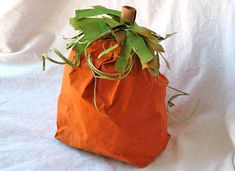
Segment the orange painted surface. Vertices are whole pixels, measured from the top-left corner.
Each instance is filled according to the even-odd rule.
[[[76,148],[99,154],[104,156],[109,157],[140,167],[144,167],[156,158],[165,148],[170,136],[167,132],[167,120],[165,99],[166,91],[166,86],[160,83],[159,79],[167,84],[168,82],[167,78],[161,74],[158,78],[151,75],[146,69],[142,70],[140,62],[137,60],[131,72],[125,79],[117,81],[113,81],[101,79],[97,79],[97,91],[96,96],[99,113],[95,108],[93,101],[94,81],[93,75],[86,62],[84,55],[81,58],[81,65],[77,68],[73,68],[68,65],[65,65],[64,75],[62,84],[61,93],[58,100],[57,129],[55,137],[64,143]],[[121,45],[113,51],[98,59],[97,58],[98,54],[109,47],[112,41],[105,41],[101,39],[95,42],[88,48],[88,52],[91,53],[91,58],[95,66],[105,72],[114,72],[114,66],[116,58],[121,49]],[[70,59],[76,54],[74,49],[70,54]]]

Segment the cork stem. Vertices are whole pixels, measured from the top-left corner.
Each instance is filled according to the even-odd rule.
[[[134,24],[136,16],[136,9],[130,6],[122,6],[121,15],[121,20],[128,23],[133,24]]]

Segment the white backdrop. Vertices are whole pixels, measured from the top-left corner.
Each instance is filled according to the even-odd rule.
[[[170,84],[191,94],[190,98],[182,98],[176,101],[177,105],[173,110],[174,116],[181,117],[185,114],[189,113],[198,98],[202,99],[198,111],[190,121],[179,125],[174,124],[170,119],[169,130],[172,136],[166,150],[151,164],[142,170],[147,171],[231,171],[235,169],[234,163],[235,127],[235,0],[154,0],[136,1],[126,0],[121,1],[115,0],[98,1],[60,0],[14,0],[8,1],[0,0],[0,170],[46,170],[113,171],[140,170],[132,166],[96,155],[70,148],[54,139],[54,135],[56,127],[56,104],[60,89],[63,67],[47,62],[47,69],[43,73],[41,69],[41,54],[48,51],[52,47],[56,47],[64,52],[65,41],[61,39],[63,35],[69,36],[73,34],[73,30],[68,23],[68,18],[74,15],[74,10],[78,8],[87,8],[92,5],[103,5],[110,8],[121,9],[121,5],[131,5],[137,9],[137,23],[149,27],[162,35],[172,32],[178,32],[175,36],[163,43],[166,51],[166,56],[170,63],[172,70],[168,71],[163,63],[161,70],[170,80]]]

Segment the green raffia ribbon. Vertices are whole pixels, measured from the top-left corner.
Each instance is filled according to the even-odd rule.
[[[98,110],[96,102],[96,79],[99,78],[110,80],[119,80],[125,78],[131,71],[135,61],[132,57],[132,53],[136,53],[141,63],[143,69],[147,69],[154,76],[158,76],[160,67],[159,60],[159,56],[161,56],[165,62],[168,69],[170,69],[169,63],[162,54],[165,52],[160,42],[175,34],[175,33],[168,34],[164,37],[161,36],[149,29],[142,26],[137,25],[136,23],[132,24],[124,23],[120,17],[122,12],[115,10],[106,8],[102,6],[93,6],[93,8],[89,9],[76,10],[75,17],[70,19],[70,23],[78,33],[74,37],[70,38],[64,38],[70,41],[66,45],[67,50],[72,48],[76,50],[76,54],[71,60],[67,59],[64,55],[55,48],[51,49],[62,61],[58,61],[53,59],[45,54],[42,55],[43,65],[43,70],[45,70],[45,60],[48,60],[54,63],[59,64],[67,64],[73,67],[79,67],[81,54],[84,53],[87,63],[93,74],[95,79],[94,92],[94,104],[97,110]],[[104,72],[96,68],[92,63],[90,58],[90,54],[87,54],[87,48],[95,41],[101,38],[107,38],[107,37],[117,41],[117,43],[100,53],[97,58],[99,58],[118,47],[119,43],[123,47],[118,55],[114,68],[115,66],[116,73],[110,73]],[[170,100],[167,104],[172,104]],[[178,95],[174,96],[178,98]]]
[[[183,119],[178,119],[172,115],[171,111],[170,113],[170,108],[174,107],[175,105],[172,101],[178,97],[183,96],[189,96],[189,94],[175,88],[170,86],[168,86],[168,88],[173,90],[179,93],[172,95],[174,96],[171,96],[167,102],[167,111],[168,117],[169,117],[177,124],[179,124],[187,121],[190,120],[195,113],[199,106],[200,100],[201,99],[198,99],[190,114],[186,115]]]

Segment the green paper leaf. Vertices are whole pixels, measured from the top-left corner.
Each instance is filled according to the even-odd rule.
[[[70,20],[71,26],[72,24],[74,28],[77,29],[81,30],[84,34],[84,36],[79,40],[82,42],[88,42],[96,40],[97,38],[98,36],[100,39],[101,35],[107,34],[105,33],[110,34],[111,32],[110,27],[106,24],[102,18],[92,18],[82,19],[78,20],[74,18],[71,18]]]
[[[159,52],[163,52],[164,53],[165,52],[164,49],[160,43],[159,45],[159,41],[156,41],[152,39],[146,39],[147,44],[155,51]]]
[[[116,44],[112,46],[101,52],[98,56],[98,58],[100,58],[111,51],[117,48],[118,46],[118,44]]]
[[[165,40],[170,37],[176,34],[178,32],[174,32],[169,34],[168,35],[167,33],[165,37],[160,37],[159,39],[160,41]]]
[[[167,36],[163,37],[159,35],[153,31],[147,28],[140,26],[139,26],[135,24],[136,25],[133,25],[129,27],[130,29],[131,30],[145,37],[154,44],[156,44],[163,40],[164,40],[170,37],[175,34],[177,33],[175,32],[170,34],[166,34],[166,35]],[[162,49],[164,48],[158,47]],[[163,52],[162,50],[161,52]]]
[[[145,37],[150,38],[154,38],[153,34],[156,33],[151,30],[141,26],[139,26],[135,24],[136,25],[131,25],[129,28],[130,30],[139,34]]]
[[[172,32],[174,33],[166,34],[165,39],[166,39],[176,34],[178,32]]]
[[[159,73],[160,64],[159,61],[159,56],[157,53],[154,58],[147,64],[149,68],[148,69],[150,73],[154,76],[157,76]]]
[[[125,40],[124,45],[121,51],[118,56],[117,60],[115,64],[115,66],[114,66],[116,71],[122,74],[126,72],[126,68],[128,63],[128,61],[130,57],[132,49],[132,47],[130,43],[131,42],[126,41]]]
[[[152,53],[151,52],[147,45],[146,44],[143,38],[140,36],[132,32],[131,31],[129,36],[131,40],[131,43],[133,47],[133,49],[135,52],[139,57],[142,65],[142,68],[146,68],[146,64],[154,58],[154,54]]]
[[[135,25],[133,25],[129,27],[129,29],[138,34],[145,37],[145,39],[151,48],[156,51],[160,52],[164,52],[164,51],[163,47],[158,43],[161,42],[157,39],[160,37],[156,35],[156,33],[151,30],[141,26]]]
[[[112,28],[113,28],[123,25],[123,23],[121,23],[111,18],[105,17],[103,17],[103,19],[107,25],[111,27]]]
[[[161,42],[159,41],[164,40],[164,37],[160,36],[162,35],[157,34],[153,34],[154,38],[158,40],[157,41]]]
[[[103,32],[111,29],[106,25],[106,24],[102,18],[93,18],[79,19],[79,20],[75,18],[71,18],[70,20],[70,24],[76,29],[74,30],[81,30],[85,35],[89,34],[93,31],[94,31],[98,33]]]
[[[120,11],[115,10],[106,8],[102,6],[94,6],[94,8],[92,9],[88,9],[76,10],[75,14],[75,18],[78,19],[86,18],[87,17],[91,17],[99,15],[107,14],[108,15],[113,15],[119,17],[120,17],[121,13]]]
[[[125,31],[121,30],[122,31],[118,31],[112,32],[112,33],[118,43],[120,43],[124,41],[125,39],[125,34],[126,36]]]
[[[153,41],[158,42],[160,42],[161,37],[162,38],[164,37],[162,37],[153,31],[149,29],[142,26],[139,26],[136,24],[132,25],[129,27],[129,29],[138,34],[145,37],[145,38],[150,39]]]
[[[115,70],[118,72],[123,74],[126,70],[127,64],[128,66],[128,61],[130,57],[130,55],[132,51],[133,47],[131,42],[131,38],[130,31],[127,31],[126,34],[126,38],[123,44],[123,47],[118,56],[117,60],[115,64]]]

